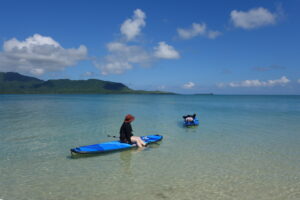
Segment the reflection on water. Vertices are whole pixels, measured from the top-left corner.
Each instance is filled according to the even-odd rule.
[[[131,167],[131,163],[132,155],[133,151],[131,150],[127,151],[120,152],[120,156],[122,167],[123,172],[128,174],[132,174]]]
[[[159,141],[159,142],[146,145],[148,146],[146,147],[142,147],[138,148],[138,147],[133,149],[122,151],[118,154],[120,154],[120,158],[122,166],[122,171],[123,169],[124,173],[127,173],[131,175],[133,174],[131,168],[131,163],[132,157],[134,154],[141,153],[147,151],[151,151],[151,150],[159,147],[162,142],[163,141]]]

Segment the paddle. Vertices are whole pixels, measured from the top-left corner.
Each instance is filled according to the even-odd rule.
[[[108,134],[107,137],[119,138],[116,136],[112,136]]]

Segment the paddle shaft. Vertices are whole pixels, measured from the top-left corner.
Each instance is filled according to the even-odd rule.
[[[107,135],[107,137],[108,137],[119,138],[116,136]]]

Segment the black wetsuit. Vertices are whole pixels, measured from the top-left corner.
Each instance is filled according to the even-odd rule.
[[[124,122],[121,127],[120,130],[120,141],[123,143],[127,143],[131,144],[131,136],[133,136],[132,132],[132,128],[130,123]]]

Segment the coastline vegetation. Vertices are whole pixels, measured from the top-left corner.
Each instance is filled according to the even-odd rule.
[[[100,80],[96,79],[82,80],[73,80],[65,79],[49,80],[45,81],[33,77],[22,75],[18,73],[12,72],[0,72],[0,94],[176,94],[170,92],[156,91],[134,90],[121,83]]]

